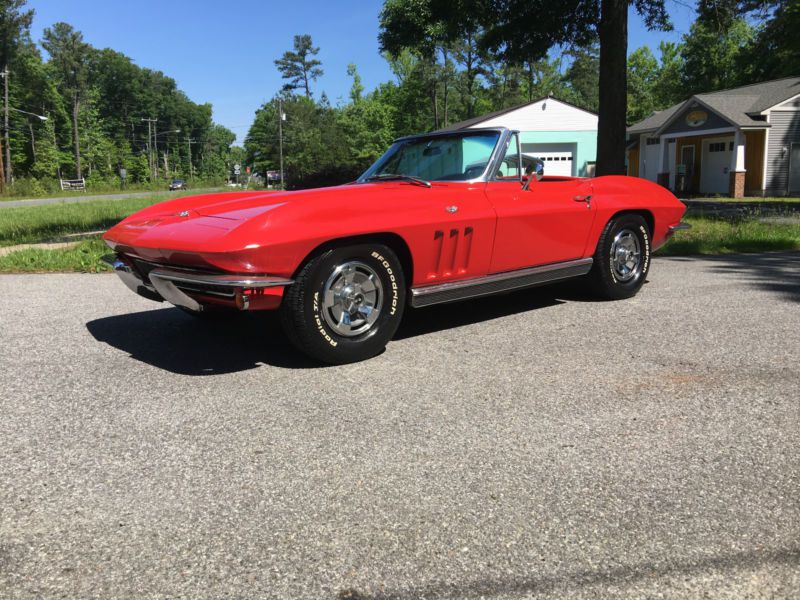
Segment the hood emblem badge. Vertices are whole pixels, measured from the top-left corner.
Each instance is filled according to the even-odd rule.
[[[188,217],[190,214],[191,213],[187,210],[183,210],[185,211],[181,211],[179,214],[180,217]]]

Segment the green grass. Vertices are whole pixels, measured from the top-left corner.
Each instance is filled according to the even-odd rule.
[[[783,218],[767,219],[719,219],[703,217],[688,217],[683,220],[693,226],[691,230],[678,232],[658,253],[662,255],[680,255],[746,253],[788,250],[800,250],[800,219]]]
[[[69,272],[76,272],[93,273],[108,270],[106,266],[100,262],[100,257],[110,253],[110,249],[98,236],[81,241],[75,247],[57,250],[49,250],[30,248],[14,252],[4,256],[0,256],[0,273]]]
[[[759,197],[755,196],[753,197],[734,198],[728,197],[690,197],[689,201],[701,201],[727,203],[735,204],[740,203],[781,203],[800,204],[800,197]]]
[[[66,204],[60,203],[41,206],[6,208],[0,210],[0,247],[28,243],[36,243],[75,233],[80,233],[107,229],[134,212],[163,200],[162,196],[116,200],[100,200]]]

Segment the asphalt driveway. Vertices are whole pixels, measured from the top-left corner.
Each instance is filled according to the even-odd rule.
[[[133,295],[112,275],[0,275],[0,598],[228,597],[333,599],[706,597],[797,598],[800,584],[800,252],[705,259],[655,259],[648,284],[634,300],[609,303],[590,302],[572,285],[411,312],[389,350],[370,362],[320,369],[289,348],[274,319],[244,317],[228,323],[205,323]]]

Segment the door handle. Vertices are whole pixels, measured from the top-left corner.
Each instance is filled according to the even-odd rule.
[[[577,202],[585,202],[587,206],[587,208],[591,208],[591,203],[592,195],[578,195],[574,196],[573,200]]]
[[[453,214],[457,212],[458,211],[458,207],[454,205],[450,205],[452,206],[447,206],[445,209],[447,212]]]

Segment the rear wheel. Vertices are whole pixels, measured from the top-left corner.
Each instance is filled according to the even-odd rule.
[[[396,331],[401,319],[405,302],[405,285],[403,271],[397,256],[388,246],[376,243],[366,243],[327,250],[309,260],[301,269],[293,284],[286,289],[281,308],[281,321],[288,337],[299,350],[320,361],[331,364],[341,364],[363,360],[381,352]]]
[[[623,214],[609,221],[599,239],[592,268],[588,276],[594,293],[602,298],[612,300],[628,298],[634,296],[645,282],[650,263],[650,234],[646,223],[641,216],[634,214]]]

